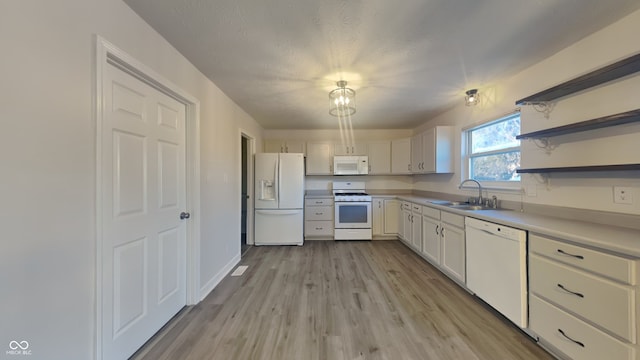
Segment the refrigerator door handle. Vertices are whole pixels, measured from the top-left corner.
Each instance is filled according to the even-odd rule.
[[[292,215],[298,214],[302,211],[299,209],[295,209],[291,210],[275,210],[277,211],[271,210],[255,210],[256,214],[271,215],[271,216]]]
[[[273,187],[274,191],[274,199],[278,204],[278,208],[279,206],[279,193],[280,179],[279,177],[280,159],[278,154],[278,158],[274,164],[274,182],[275,182]]]

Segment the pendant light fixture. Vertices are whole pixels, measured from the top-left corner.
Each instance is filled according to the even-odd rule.
[[[347,88],[347,81],[341,80],[335,84],[339,87],[329,92],[330,106],[329,114],[333,116],[340,117],[350,116],[356,113],[355,100],[355,92],[352,88]]]

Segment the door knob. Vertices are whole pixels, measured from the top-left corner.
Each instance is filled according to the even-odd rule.
[[[182,220],[191,218],[190,217],[190,213],[186,212],[181,212],[180,215],[180,219]]]

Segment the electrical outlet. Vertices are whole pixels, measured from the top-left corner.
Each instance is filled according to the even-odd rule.
[[[623,204],[633,204],[632,188],[628,187],[614,186],[613,189],[614,199],[614,203]]]

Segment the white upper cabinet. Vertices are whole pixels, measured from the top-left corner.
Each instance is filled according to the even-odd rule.
[[[374,175],[387,174],[391,174],[391,141],[387,140],[381,140],[377,141],[371,141],[367,143],[368,151],[369,174]]]
[[[334,155],[367,155],[367,144],[363,143],[358,143],[351,145],[346,145],[341,142],[337,142],[334,146]]]
[[[423,162],[422,139],[422,134],[416,134],[411,139],[411,173],[422,173]]]
[[[272,139],[268,139],[264,141],[264,151],[267,153],[301,153],[305,154],[305,146],[306,142],[301,140],[286,140]]]
[[[402,139],[395,139],[391,141],[391,174],[411,174],[411,138],[404,138]]]
[[[437,126],[411,138],[411,157],[412,173],[450,173],[454,172],[453,165],[453,154],[454,150],[453,127],[449,126]]]
[[[333,142],[307,142],[306,171],[306,175],[331,175],[333,172]]]

